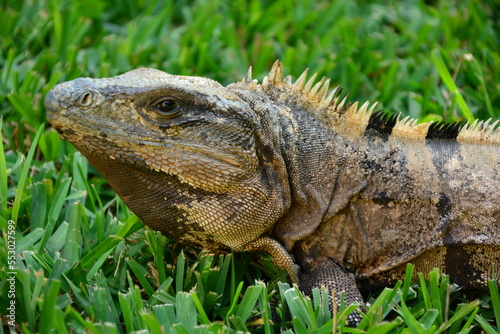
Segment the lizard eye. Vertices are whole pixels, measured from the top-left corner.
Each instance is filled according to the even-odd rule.
[[[182,108],[179,103],[176,99],[168,98],[158,101],[153,107],[153,108],[158,116],[161,118],[172,118],[178,116],[182,110]]]

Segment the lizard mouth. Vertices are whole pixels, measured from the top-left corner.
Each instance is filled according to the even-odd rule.
[[[78,146],[81,151],[87,151],[94,145],[102,146],[101,150],[112,145],[127,150],[133,150],[134,147],[139,147],[144,145],[144,138],[125,134],[122,132],[107,128],[103,128],[98,126],[85,126],[80,122],[75,122],[70,119],[58,117],[52,114],[52,118],[47,117],[51,122],[54,128],[60,135],[62,140],[67,140],[73,144]],[[179,152],[183,152],[182,156],[189,157],[197,156],[206,163],[210,163],[229,166],[232,168],[239,169],[243,168],[243,162],[238,159],[233,155],[208,147],[192,144],[186,144],[170,138],[159,138],[152,140],[154,138],[148,138],[148,145],[154,147],[158,152],[161,151],[165,158],[170,155],[181,157]],[[125,138],[126,136],[127,141],[117,140],[122,144],[126,142],[130,144],[126,146],[123,145],[117,146],[111,138]],[[94,131],[100,135],[88,135]],[[73,127],[69,124],[79,125]]]

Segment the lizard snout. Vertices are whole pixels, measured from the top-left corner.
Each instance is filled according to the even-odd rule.
[[[79,109],[84,108],[92,108],[101,105],[105,100],[104,96],[97,90],[91,89],[82,85],[81,79],[77,79],[70,82],[58,85],[48,92],[45,98],[44,103],[49,115],[60,114],[64,111],[74,107]]]
[[[45,97],[44,102],[46,109],[51,113],[57,113],[61,111],[61,105],[55,93],[51,90],[52,91],[49,91]]]

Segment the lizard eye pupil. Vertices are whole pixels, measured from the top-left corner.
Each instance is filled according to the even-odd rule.
[[[177,100],[173,99],[164,99],[158,102],[157,102],[154,108],[157,113],[160,117],[166,117],[168,118],[177,116],[181,111],[182,109]]]
[[[162,100],[158,105],[158,109],[163,112],[165,113],[169,113],[176,109],[178,107],[178,103],[176,101],[172,100]]]

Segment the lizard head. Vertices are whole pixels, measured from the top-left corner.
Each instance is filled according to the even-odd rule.
[[[287,208],[286,187],[270,164],[283,163],[270,147],[267,151],[259,142],[264,141],[260,119],[248,103],[225,87],[210,79],[170,75],[158,70],[143,68],[110,78],[99,79],[81,78],[57,85],[46,95],[45,102],[48,119],[63,138],[71,142],[100,171],[124,202],[149,226],[180,242],[196,244],[209,248],[231,248],[237,250],[264,233]]]

